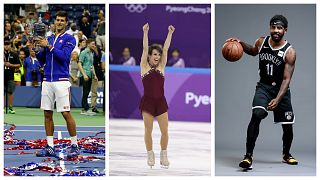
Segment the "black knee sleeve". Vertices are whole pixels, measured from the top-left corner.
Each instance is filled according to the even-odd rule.
[[[260,120],[266,118],[268,114],[267,111],[263,110],[265,109],[260,108],[256,108],[252,110],[252,116],[254,119],[258,119]]]

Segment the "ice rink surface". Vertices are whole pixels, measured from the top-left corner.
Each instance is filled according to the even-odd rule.
[[[169,121],[169,134],[168,157],[170,164],[169,169],[164,169],[160,167],[160,130],[156,119],[154,122],[153,131],[153,149],[155,153],[156,163],[152,169],[147,166],[147,156],[144,141],[144,125],[142,120],[114,119],[110,119],[110,125],[109,129],[110,135],[110,160],[109,164],[110,170],[110,176],[211,176],[211,124],[207,123],[185,122]]]

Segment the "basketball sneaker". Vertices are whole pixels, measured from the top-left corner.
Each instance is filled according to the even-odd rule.
[[[283,162],[288,164],[291,165],[297,165],[298,163],[298,161],[293,157],[292,156],[290,153],[288,154],[284,154],[283,157]]]
[[[52,147],[48,145],[45,146],[45,147],[36,153],[36,156],[39,157],[56,157],[55,149]]]
[[[155,161],[155,156],[153,151],[152,150],[147,152],[148,157],[147,161],[148,167],[149,165],[151,169],[153,165],[154,167]]]
[[[248,154],[247,153],[244,157],[244,159],[239,163],[239,167],[246,169],[247,169],[251,170],[252,168],[252,162],[253,160],[252,155]]]
[[[78,146],[76,144],[72,144],[70,147],[68,152],[67,153],[67,158],[72,158],[78,156],[80,153]]]

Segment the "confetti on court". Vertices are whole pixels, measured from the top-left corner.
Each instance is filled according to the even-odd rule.
[[[91,170],[91,169],[82,170],[78,169],[67,169],[63,166],[60,165],[61,161],[66,162],[73,165],[78,165],[82,163],[88,163],[96,161],[105,161],[105,138],[97,137],[100,135],[105,134],[105,132],[98,132],[93,135],[78,139],[78,144],[81,154],[91,154],[89,155],[80,155],[76,157],[72,158],[68,158],[59,156],[48,158],[43,158],[41,162],[29,162],[24,164],[17,167],[4,167],[4,175],[9,176],[35,176],[30,172],[42,172],[49,173],[49,176],[105,176],[105,170],[102,172],[96,169]],[[25,155],[36,154],[36,151],[31,150],[39,150],[47,144],[46,140],[44,139],[29,140],[25,139],[15,139],[15,132],[16,126],[13,124],[5,124],[10,127],[4,130],[4,144],[10,146],[3,149],[6,151],[5,155]],[[70,146],[71,140],[67,139],[59,139],[55,138],[54,141],[56,154],[62,153],[66,153],[67,148]],[[17,153],[6,153],[11,151],[15,152],[17,150],[21,151]]]

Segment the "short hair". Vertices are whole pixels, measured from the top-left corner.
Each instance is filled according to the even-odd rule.
[[[86,40],[82,39],[79,39],[78,47],[79,45],[80,47],[80,44],[84,41]]]
[[[19,53],[22,52],[26,55],[26,53],[24,49],[20,49],[19,52]]]
[[[79,57],[79,52],[78,52],[74,50],[74,52],[73,50],[71,54],[75,54],[74,53],[78,56],[76,57]]]
[[[180,50],[178,48],[174,48],[172,51],[172,53],[176,51],[176,52],[180,53]]]
[[[55,18],[59,17],[57,16],[61,17],[65,17],[66,21],[68,21],[68,15],[66,11],[59,11],[56,13],[56,17]]]
[[[288,23],[287,18],[282,15],[276,15],[272,17],[270,21],[270,25],[272,25],[273,22],[277,21],[281,21],[283,23],[283,27],[286,28],[288,27]]]
[[[148,54],[151,55],[152,55],[152,51],[155,50],[157,50],[161,55],[162,53],[162,46],[159,44],[154,44],[150,45],[150,46],[148,50]]]
[[[87,45],[91,43],[91,42],[95,42],[96,41],[92,38],[88,38],[86,41],[86,43]]]
[[[128,49],[130,52],[130,48],[128,47],[124,47],[122,51],[125,51],[123,50]]]

